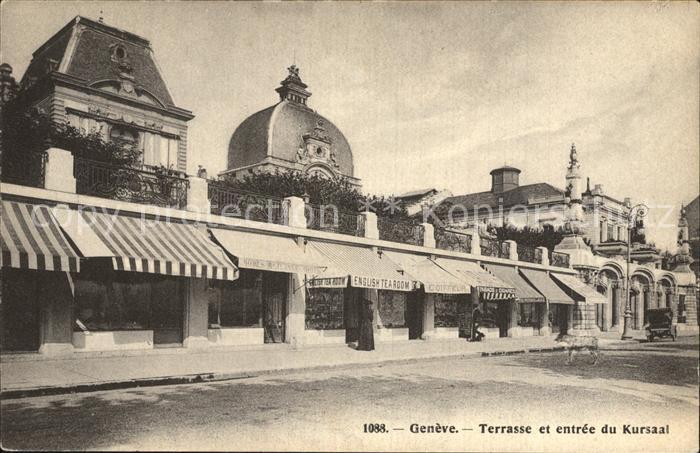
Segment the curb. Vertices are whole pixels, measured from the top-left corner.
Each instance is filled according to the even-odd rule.
[[[354,362],[331,365],[325,365],[306,367],[295,367],[231,373],[214,373],[210,372],[182,375],[100,382],[60,386],[49,386],[18,389],[11,389],[0,391],[0,397],[4,400],[56,395],[85,393],[133,388],[141,388],[159,386],[191,384],[246,379],[275,374],[282,375],[313,371],[319,371],[339,370],[347,368],[365,368],[381,366],[436,361],[474,357],[505,356],[530,353],[543,353],[563,351],[564,347],[538,348],[483,352],[463,352],[412,358],[382,360],[375,362]]]

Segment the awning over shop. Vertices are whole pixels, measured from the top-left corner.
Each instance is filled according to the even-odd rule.
[[[307,252],[317,255],[330,264],[329,268],[319,275],[307,275],[307,286],[312,287],[319,287],[334,288],[345,287],[349,284],[354,287],[401,291],[412,291],[416,286],[416,282],[402,271],[396,264],[383,253],[381,255],[370,248],[365,247],[315,241],[309,241],[307,245]]]
[[[554,278],[571,291],[575,300],[584,301],[588,304],[603,304],[607,303],[607,298],[575,277],[570,275],[563,274],[551,273],[552,277]]]
[[[570,297],[549,277],[545,271],[524,268],[520,268],[520,271],[524,278],[542,294],[543,294],[549,303],[574,305],[575,301]]]
[[[277,272],[311,274],[318,274],[324,271],[326,267],[323,262],[316,261],[299,246],[293,238],[260,234],[216,228],[210,230],[216,241],[230,254],[238,259],[238,267],[243,268]]]
[[[491,272],[499,278],[515,288],[515,295],[519,302],[526,303],[541,303],[545,302],[544,297],[540,294],[526,281],[518,273],[515,267],[492,264],[487,264],[485,267]]]
[[[415,280],[422,284],[426,293],[459,294],[467,294],[471,292],[469,285],[462,280],[449,273],[427,257],[405,253],[389,251],[385,251],[383,254],[396,263],[397,266],[402,269]]]
[[[484,270],[476,263],[461,260],[446,258],[436,258],[435,263],[470,286],[478,289],[481,298],[485,300],[505,300],[513,298],[515,294],[515,289],[513,286]]]
[[[2,266],[7,267],[54,271],[79,271],[79,257],[69,244],[55,219],[47,206],[35,205],[13,201],[3,200],[1,204],[2,208],[0,215],[0,238],[2,254]]]
[[[121,215],[83,211],[77,229],[82,231],[67,230],[71,238],[85,257],[111,257],[114,270],[143,272],[177,276],[200,277],[223,280],[235,280],[238,276],[238,270],[221,249],[207,238],[205,232],[199,230],[196,226],[175,221],[143,219]]]

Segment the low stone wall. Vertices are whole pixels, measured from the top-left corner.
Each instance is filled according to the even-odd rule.
[[[333,330],[305,330],[304,335],[304,344],[344,344],[346,336],[344,329],[335,329]]]
[[[459,339],[459,327],[435,327],[434,330],[433,335],[430,336],[430,339]]]
[[[125,350],[148,349],[153,349],[153,330],[134,330],[132,331],[113,331],[91,332],[73,332],[73,345],[76,351],[102,351]]]
[[[409,338],[408,328],[378,328],[375,332],[375,341],[380,342],[405,341],[407,341]]]
[[[243,345],[253,345],[264,344],[264,328],[218,328],[216,329],[208,329],[208,339],[211,345],[218,346]]]

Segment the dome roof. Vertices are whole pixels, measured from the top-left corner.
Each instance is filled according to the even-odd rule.
[[[298,76],[298,70],[294,66],[289,69],[290,75],[277,90],[282,98],[280,102],[248,117],[236,128],[229,142],[227,169],[233,170],[256,165],[266,160],[273,163],[282,160],[290,164],[284,166],[302,170],[317,166],[322,166],[345,176],[354,177],[353,157],[349,143],[340,130],[330,121],[306,105],[306,100],[311,94]]]

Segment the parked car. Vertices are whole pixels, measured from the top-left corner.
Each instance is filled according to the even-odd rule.
[[[650,343],[655,338],[671,337],[674,342],[677,335],[676,326],[672,324],[673,312],[670,308],[659,308],[657,309],[650,309],[646,310],[646,315],[647,323],[645,327],[647,339]]]

